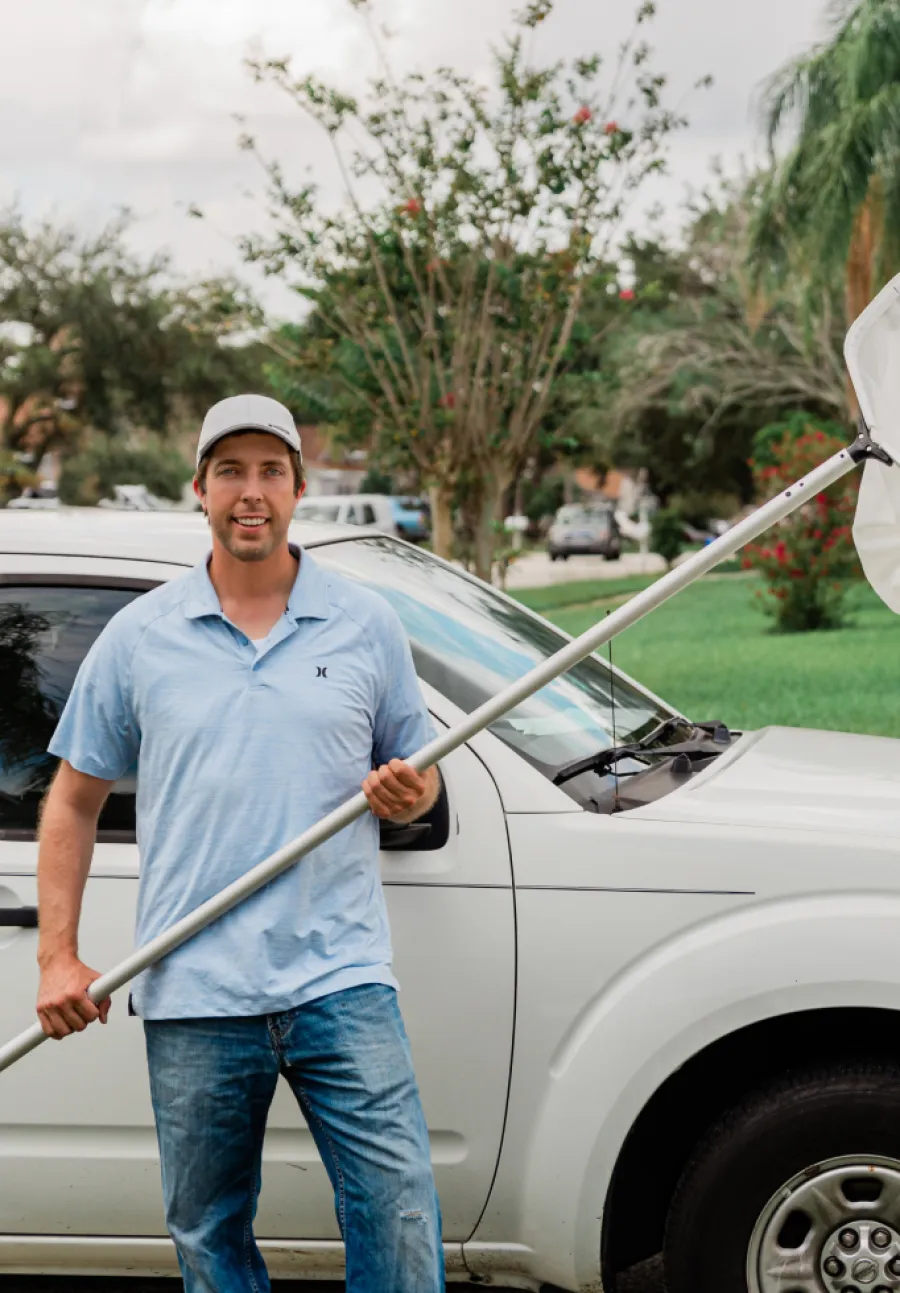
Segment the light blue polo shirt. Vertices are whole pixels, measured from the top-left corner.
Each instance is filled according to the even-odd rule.
[[[89,775],[113,781],[137,765],[137,834],[141,865],[136,937],[142,945],[358,792],[371,767],[412,754],[433,737],[403,626],[385,598],[302,557],[286,611],[258,647],[224,616],[204,561],[191,572],[136,599],[112,618],[84,660],[49,750]],[[395,986],[388,924],[378,868],[379,821],[369,812],[135,980],[134,1008],[147,1019],[247,1015],[277,1012],[355,985],[379,983]]]

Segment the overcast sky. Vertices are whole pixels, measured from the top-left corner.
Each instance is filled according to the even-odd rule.
[[[292,55],[296,71],[314,71],[358,91],[375,68],[363,27],[346,0],[0,0],[0,206],[16,199],[27,212],[51,215],[94,229],[124,204],[138,217],[131,241],[144,253],[167,246],[185,273],[235,267],[233,238],[261,224],[261,206],[244,193],[261,187],[257,164],[237,149],[234,113],[243,113],[266,150],[297,174],[307,163],[328,190],[336,185],[327,151],[297,111],[273,90],[254,85],[241,62],[254,45],[269,55]],[[702,185],[714,155],[733,168],[758,145],[753,97],[768,74],[825,34],[823,0],[658,0],[658,17],[650,30],[657,67],[669,75],[673,101],[706,72],[715,76],[715,87],[689,99],[690,128],[671,145],[669,177],[652,194],[674,213],[688,184]],[[394,33],[392,59],[398,70],[448,63],[485,80],[489,75],[489,51],[524,0],[381,0],[378,11]],[[538,50],[549,57],[573,57],[596,49],[611,53],[630,27],[635,5],[619,0],[557,0],[554,15],[539,29]],[[295,312],[287,295],[269,286],[265,298],[279,313]],[[190,202],[206,210],[210,223],[191,221],[184,212]]]

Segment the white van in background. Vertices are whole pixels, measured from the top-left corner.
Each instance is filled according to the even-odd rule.
[[[396,532],[389,495],[364,495],[321,495],[301,498],[295,511],[295,520],[328,523],[351,524],[373,530],[379,530],[392,534]]]
[[[300,500],[294,514],[297,521],[346,524],[360,527],[361,531],[381,532],[417,542],[427,537],[429,532],[428,518],[421,500],[377,494],[355,494],[351,495],[321,495],[306,497]]]

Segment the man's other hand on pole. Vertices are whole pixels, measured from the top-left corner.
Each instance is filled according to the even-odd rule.
[[[393,759],[388,763],[373,770],[361,784],[373,814],[377,817],[403,823],[414,821],[429,811],[436,801],[439,791],[439,777],[436,767],[431,767],[421,775],[402,759]]]

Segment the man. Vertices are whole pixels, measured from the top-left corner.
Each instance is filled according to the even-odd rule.
[[[279,1073],[290,1082],[330,1176],[345,1244],[349,1293],[431,1293],[444,1288],[440,1224],[427,1135],[395,991],[386,914],[377,868],[378,817],[410,822],[433,806],[440,786],[435,768],[422,777],[404,761],[432,736],[401,622],[383,598],[321,568],[287,541],[289,523],[304,486],[298,434],[288,411],[274,400],[249,394],[224,400],[208,411],[199,437],[195,489],[212,530],[212,555],[187,575],[141,597],[112,618],[83,663],[50,748],[62,761],[43,810],[38,873],[40,919],[38,1016],[47,1035],[58,1039],[108,1017],[109,1000],[95,1008],[86,991],[98,974],[78,959],[77,923],[100,810],[114,782],[138,761],[137,830],[142,863],[137,938],[142,944],[357,792],[361,783],[372,811],[135,980],[133,1000],[144,1024],[168,1228],[175,1242],[187,1293],[260,1293],[270,1285],[253,1233],[265,1122]]]

